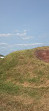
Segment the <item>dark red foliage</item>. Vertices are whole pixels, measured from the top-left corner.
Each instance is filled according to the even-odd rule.
[[[46,62],[49,62],[49,50],[37,50],[36,53],[36,57],[37,57],[42,60]]]

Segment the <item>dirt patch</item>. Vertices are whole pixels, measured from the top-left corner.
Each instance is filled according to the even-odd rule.
[[[38,50],[35,52],[37,59],[38,57],[41,61],[42,60],[46,62],[49,62],[49,50]]]

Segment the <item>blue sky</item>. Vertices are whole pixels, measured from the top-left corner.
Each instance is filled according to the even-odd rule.
[[[48,45],[47,46],[49,45],[49,0],[0,0],[0,54],[6,55],[12,52],[17,50],[30,49],[36,47]]]

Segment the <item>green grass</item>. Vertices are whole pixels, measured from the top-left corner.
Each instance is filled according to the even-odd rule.
[[[34,78],[27,80],[31,83],[39,83],[40,79],[41,78],[37,77],[39,78],[35,77]]]
[[[41,47],[37,48],[28,50],[18,51],[12,53],[6,56],[4,57],[6,58],[0,59],[0,111],[49,111],[49,63],[47,63],[43,61],[38,59],[35,55],[35,51],[38,49],[49,49],[49,47]]]

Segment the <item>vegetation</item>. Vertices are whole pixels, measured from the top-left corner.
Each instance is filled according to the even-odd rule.
[[[12,53],[6,56],[2,59],[0,57],[0,111],[49,111],[49,63],[47,63],[43,61],[38,59],[35,55],[35,51],[38,49],[49,49],[49,47],[41,47],[37,48],[28,50],[18,51]]]

